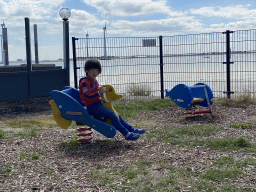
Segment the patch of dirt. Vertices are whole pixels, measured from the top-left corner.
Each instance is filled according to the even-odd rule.
[[[167,126],[174,127],[181,127],[202,124],[211,124],[221,130],[214,136],[218,138],[235,138],[241,136],[255,143],[256,131],[256,105],[251,105],[246,108],[240,108],[217,106],[213,106],[213,110],[212,114],[205,114],[194,118],[188,119],[184,119],[184,110],[177,107],[171,107],[141,114],[133,118],[127,119],[130,124],[146,129],[146,133],[137,141],[128,141],[118,132],[114,138],[109,139],[94,131],[93,135],[94,137],[92,142],[87,144],[80,144],[77,149],[71,150],[62,146],[61,142],[71,140],[76,133],[71,129],[66,130],[60,129],[44,129],[39,132],[38,136],[30,138],[15,138],[7,140],[0,140],[0,166],[11,164],[11,171],[9,175],[0,174],[0,191],[30,191],[37,189],[43,191],[66,191],[74,188],[78,191],[113,191],[104,186],[99,185],[100,179],[87,177],[91,173],[101,165],[112,167],[121,167],[138,162],[142,159],[150,159],[153,163],[150,168],[152,173],[160,179],[166,174],[166,168],[161,164],[159,164],[159,159],[165,159],[165,164],[176,169],[184,169],[198,173],[203,173],[208,169],[214,159],[223,156],[231,156],[238,160],[243,160],[249,158],[256,158],[256,154],[252,153],[247,153],[240,151],[228,152],[216,150],[205,149],[202,147],[189,148],[176,146],[154,139],[148,141],[145,136],[153,130],[160,129]],[[253,165],[244,169],[246,175],[232,179],[228,182],[237,187],[245,187],[256,191],[256,169]],[[42,111],[40,112],[2,115],[1,119],[47,116],[51,116],[51,111]],[[239,129],[230,128],[229,124],[238,124],[241,123],[251,123],[252,127],[245,129],[237,128]],[[39,160],[33,160],[30,156],[20,159],[20,152],[28,154],[35,153],[39,154]],[[178,191],[190,191],[190,186],[184,182],[179,181]],[[111,143],[106,144],[105,140],[111,140]],[[197,181],[191,181],[190,185]]]

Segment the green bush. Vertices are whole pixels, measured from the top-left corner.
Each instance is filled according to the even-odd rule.
[[[137,85],[133,83],[134,84],[131,84],[128,88],[128,93],[132,96],[150,96],[151,94],[151,90],[149,86],[143,85]]]

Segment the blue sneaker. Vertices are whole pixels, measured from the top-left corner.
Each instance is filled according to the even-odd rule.
[[[141,129],[135,128],[137,129],[134,129],[133,133],[137,133],[141,134],[145,133],[145,129]]]
[[[137,140],[140,136],[140,134],[131,132],[129,132],[125,137],[126,140]]]

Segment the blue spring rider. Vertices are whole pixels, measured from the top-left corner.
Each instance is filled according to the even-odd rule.
[[[171,90],[166,89],[166,97],[170,97],[177,105],[188,110],[192,110],[189,112],[184,113],[187,114],[193,114],[190,116],[185,117],[187,118],[196,117],[196,114],[205,113],[211,113],[212,111],[211,106],[213,102],[212,99],[213,99],[213,95],[212,91],[208,85],[204,83],[198,83],[192,86],[188,86],[184,84],[179,84],[177,85]],[[208,110],[195,111],[195,105],[197,105],[208,108]]]
[[[72,121],[76,121],[79,125],[86,125],[92,128],[109,138],[113,138],[116,134],[116,130],[112,123],[110,119],[105,119],[107,118],[97,116],[93,116],[84,108],[84,104],[82,102],[79,94],[79,90],[71,87],[65,86],[62,91],[54,90],[50,92],[52,99],[49,103],[52,109],[54,119],[61,128],[66,129],[70,126]],[[122,95],[116,94],[114,88],[110,85],[104,85],[104,87],[107,87],[107,91],[103,99],[102,97],[104,107],[105,103],[109,109],[114,111],[111,101],[118,99],[122,97]]]

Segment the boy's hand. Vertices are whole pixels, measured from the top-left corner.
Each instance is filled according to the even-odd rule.
[[[100,92],[102,95],[105,91],[106,93],[107,88],[105,87],[101,87],[99,91],[100,91]]]

